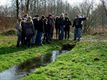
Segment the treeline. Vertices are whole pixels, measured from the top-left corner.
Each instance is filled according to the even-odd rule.
[[[11,6],[7,7],[8,6],[0,6],[0,16],[11,17],[18,18],[16,17],[21,16],[26,13],[27,13],[32,16],[35,16],[36,14],[40,15],[44,15],[46,16],[51,13],[56,16],[58,16],[62,13],[67,13],[71,20],[72,21],[75,17],[78,14],[83,15],[87,17],[88,17],[88,19],[84,24],[85,28],[84,26],[84,32],[86,32],[92,27],[97,27],[101,26],[102,27],[106,26],[107,18],[107,1],[105,0],[100,0],[100,3],[98,4],[95,3],[94,0],[90,1],[91,0],[83,0],[85,1],[79,4],[80,3],[78,3],[74,5],[70,5],[67,0],[12,0]]]

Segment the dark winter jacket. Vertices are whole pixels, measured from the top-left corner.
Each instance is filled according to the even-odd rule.
[[[58,18],[56,18],[55,23],[55,27],[57,30],[60,26],[60,19]]]
[[[75,19],[74,19],[73,23],[73,27],[78,28],[82,28],[82,21],[86,20],[86,18],[77,18]]]
[[[34,28],[36,31],[39,26],[39,20],[35,19],[33,19],[34,27]]]
[[[64,18],[60,18],[60,26],[65,26],[65,19]]]
[[[24,24],[24,30],[26,35],[31,34],[33,35],[34,33],[34,26],[32,22],[27,22],[25,23]]]
[[[47,25],[48,33],[50,30],[51,32],[54,26],[54,20],[50,18],[48,18]]]
[[[69,30],[70,29],[71,21],[70,22],[69,18],[65,18],[65,30]]]
[[[42,32],[44,32],[45,20],[41,19],[39,22],[39,28],[38,26],[37,31]]]

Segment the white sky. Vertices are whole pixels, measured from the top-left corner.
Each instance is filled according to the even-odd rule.
[[[71,5],[75,5],[84,1],[86,0],[68,0],[68,1]],[[0,0],[0,5],[6,5],[10,4],[12,0]],[[98,4],[100,1],[101,0],[93,0],[93,1]],[[65,1],[67,0],[62,0]],[[92,0],[88,0],[91,1],[92,1]]]
[[[11,3],[11,0],[0,0],[0,5],[7,5]]]
[[[86,0],[67,0],[71,5],[74,4],[76,5],[77,3],[81,3]],[[100,3],[100,0],[90,0],[88,1],[93,1],[97,4]]]

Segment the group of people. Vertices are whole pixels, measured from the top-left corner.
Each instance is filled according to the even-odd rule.
[[[31,16],[25,15],[21,18],[20,17],[17,21],[17,25],[16,26],[18,39],[17,40],[17,47],[20,47],[22,45],[27,45],[25,46],[29,48],[30,47],[32,46],[30,45],[36,45],[41,46],[43,42],[50,43],[51,43],[54,35],[54,30],[56,33],[55,32],[56,39],[62,40],[65,39],[69,39],[70,35],[70,26],[72,25],[70,20],[68,16],[66,15],[68,14],[61,14],[61,16],[54,16],[50,14],[49,13],[48,17],[43,16],[39,17],[39,15],[37,15],[32,18]],[[73,26],[74,28],[75,26],[74,39],[75,40],[80,40],[81,34],[82,24],[81,24],[83,20],[86,20],[86,18],[83,18],[78,16],[74,19]]]

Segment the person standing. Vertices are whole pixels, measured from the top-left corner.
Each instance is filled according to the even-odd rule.
[[[70,30],[71,22],[67,16],[65,19],[65,29],[64,27],[65,33],[65,39],[69,39],[70,35]]]
[[[63,40],[64,38],[64,34],[65,22],[65,18],[63,13],[60,17],[60,29],[59,40]]]
[[[36,43],[38,46],[42,46],[42,37],[44,30],[45,21],[45,17],[43,15],[39,21],[39,27],[37,28],[37,32],[36,41],[37,39]]]
[[[39,15],[37,15],[33,18],[34,30],[34,34],[32,38],[32,43],[33,45],[36,44],[36,41],[37,29],[39,26]]]
[[[58,39],[60,30],[60,18],[57,16],[55,20],[55,25],[56,35],[56,39]]]
[[[86,17],[82,17],[78,15],[77,15],[73,22],[73,27],[75,27],[74,32],[74,40],[80,41],[82,30],[82,21],[86,20]]]
[[[28,14],[25,14],[22,18],[21,27],[22,25],[22,45],[25,45],[26,43],[25,36],[26,38],[25,29],[25,23],[26,23],[28,18]]]
[[[54,28],[54,25],[55,21],[54,23],[54,18],[50,13],[47,19],[47,26],[49,30],[48,33],[49,31],[49,40],[52,41]]]
[[[48,41],[51,42],[52,41],[53,33],[53,23],[54,25],[52,15],[49,15],[47,19],[47,27],[48,31],[47,29],[48,34],[46,34],[50,37],[48,37]]]
[[[26,38],[26,45],[28,48],[31,47],[31,40],[34,34],[34,27],[33,22],[31,17],[29,16],[24,26],[25,30],[24,28],[25,32]]]
[[[20,17],[17,21],[16,27],[17,33],[17,38],[18,36],[17,41],[17,47],[21,47],[19,46],[22,45],[22,28],[21,23],[22,19]]]

